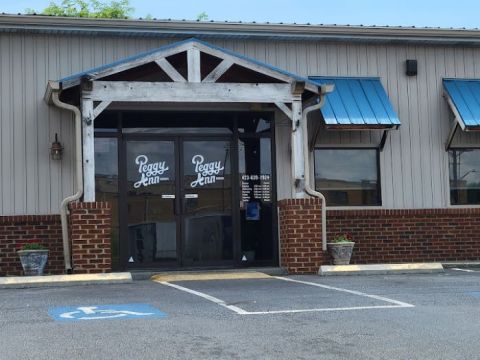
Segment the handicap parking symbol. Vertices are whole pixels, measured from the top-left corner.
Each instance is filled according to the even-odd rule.
[[[111,305],[98,305],[90,306],[68,307],[58,307],[49,310],[49,314],[54,320],[66,322],[70,321],[101,320],[117,319],[138,318],[149,318],[153,317],[160,318],[166,317],[166,314],[148,304],[113,304]]]

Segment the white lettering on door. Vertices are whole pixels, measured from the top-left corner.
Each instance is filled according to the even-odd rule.
[[[197,175],[197,179],[191,183],[191,187],[194,188],[198,186],[203,186],[207,184],[212,184],[219,180],[223,180],[223,177],[219,177],[220,172],[224,170],[224,166],[221,166],[221,161],[219,161],[204,163],[205,159],[202,155],[194,155],[192,158],[192,162],[195,166],[195,171]]]
[[[167,166],[165,161],[156,162],[152,163],[148,163],[148,157],[145,155],[140,155],[136,158],[135,162],[138,166],[138,171],[141,175],[141,179],[134,184],[134,188],[138,188],[141,186],[147,186],[157,184],[162,180],[167,180],[164,178],[159,177],[169,170],[169,167]]]

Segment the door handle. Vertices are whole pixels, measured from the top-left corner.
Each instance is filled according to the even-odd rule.
[[[161,197],[163,199],[175,199],[175,195],[173,194],[162,194]]]
[[[198,194],[185,194],[185,199],[193,199],[198,198]]]

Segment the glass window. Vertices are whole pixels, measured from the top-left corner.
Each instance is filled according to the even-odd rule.
[[[366,206],[381,205],[381,194],[379,182],[378,149],[315,149],[315,181],[316,189],[322,192],[326,198],[327,206]]]
[[[272,260],[274,246],[272,221],[273,215],[272,192],[272,164],[271,143],[270,138],[251,137],[239,140],[239,165],[240,187],[240,216],[242,256],[244,256],[249,263]]]
[[[456,149],[449,151],[450,187],[450,196],[452,205],[457,205],[480,204],[480,149]]]
[[[112,258],[112,267],[118,266],[119,225],[118,220],[118,161],[117,138],[100,138],[96,137],[94,145],[95,151],[95,178],[96,200],[109,202],[112,209],[112,232],[111,236]]]

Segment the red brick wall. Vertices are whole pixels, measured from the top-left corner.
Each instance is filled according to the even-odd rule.
[[[392,210],[332,210],[327,212],[327,235],[329,239],[337,233],[344,232],[351,232],[355,245],[352,257],[351,263],[385,263],[431,261],[449,261],[480,260],[480,209],[476,208],[464,209],[451,209]]]
[[[46,274],[60,274],[64,272],[63,250],[60,219],[60,215],[30,215],[26,216],[0,216],[0,276],[13,275],[22,275],[22,269],[20,261],[16,253],[18,247],[28,240],[36,239],[49,250],[49,255],[45,271]]]
[[[70,204],[70,228],[72,247],[72,264],[74,273],[103,273],[111,271],[111,210],[110,205],[106,202],[79,202]]]
[[[336,234],[348,232],[352,234],[355,245],[351,263],[356,264],[443,261],[457,261],[480,260],[480,208],[451,208],[445,209],[373,210],[327,210],[327,239],[333,238]],[[291,273],[316,273],[320,265],[331,263],[330,257],[322,252],[321,233],[321,202],[317,199],[291,199],[279,201],[279,211],[281,250],[281,264]]]
[[[281,265],[287,268],[289,273],[317,273],[320,265],[325,262],[322,249],[321,234],[321,203],[319,199],[313,198],[309,199],[289,199],[278,201],[279,211],[280,235],[281,247],[280,245]]]

